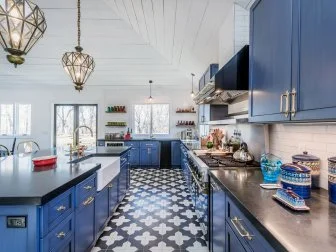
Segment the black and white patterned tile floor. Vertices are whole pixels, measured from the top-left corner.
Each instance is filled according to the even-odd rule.
[[[129,191],[110,221],[97,243],[91,252],[105,251],[126,252],[134,252],[138,251],[147,252],[209,252],[199,223],[198,222],[188,189],[180,169],[131,169],[131,183]]]

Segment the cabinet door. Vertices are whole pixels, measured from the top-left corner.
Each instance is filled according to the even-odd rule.
[[[91,196],[83,202],[83,206],[76,209],[75,228],[75,251],[87,251],[90,246],[91,246],[95,239],[95,223],[94,202],[94,197],[92,201],[89,200],[94,196]]]
[[[211,109],[209,104],[205,104],[203,109],[203,114],[204,122],[206,123],[210,121],[210,116],[211,114],[210,109]]]
[[[127,173],[128,169],[127,168],[128,164],[124,164],[120,169],[119,180],[119,187],[118,194],[119,202],[121,202],[124,197],[126,193],[127,187]]]
[[[130,151],[130,157],[129,161],[131,166],[138,166],[140,163],[140,152],[139,148],[133,147],[132,148]]]
[[[152,148],[150,149],[150,153],[151,165],[154,166],[160,166],[160,149],[158,148]]]
[[[181,156],[180,141],[172,141],[171,144],[171,160],[172,166],[180,166],[181,164]]]
[[[109,215],[111,215],[118,203],[118,177],[117,177],[113,179],[109,186]]]
[[[210,207],[209,205],[210,211],[210,250],[213,252],[221,252],[225,251],[225,224],[226,226],[225,217],[226,217],[225,212],[225,193],[211,178],[210,183]]]
[[[247,251],[241,243],[235,234],[230,226],[230,225],[227,224],[226,227],[226,237],[225,235],[226,243],[226,252],[245,252]],[[223,250],[217,250],[220,251],[225,251]]]
[[[150,165],[151,160],[150,159],[150,148],[142,148],[140,151],[140,165],[142,166],[146,166]]]
[[[108,187],[106,187],[96,195],[95,206],[95,232],[96,234],[101,231],[104,227],[104,225],[109,216],[109,192]]]
[[[250,20],[250,87],[250,105],[249,110],[250,121],[254,122],[267,121],[282,121],[289,120],[290,116],[286,117],[283,113],[280,113],[280,96],[286,92],[291,90],[292,54],[292,0],[257,0],[251,9]],[[283,97],[283,110],[286,111],[286,99]]]
[[[336,99],[333,97],[336,92],[336,87],[335,83],[336,75],[335,67],[336,63],[336,35],[333,31],[336,25],[336,1],[332,0],[304,0],[300,1],[295,1],[295,8],[299,8],[298,14],[298,18],[296,19],[299,23],[297,32],[298,36],[296,40],[299,41],[298,46],[294,52],[294,56],[298,59],[295,66],[297,70],[292,73],[297,74],[293,82],[297,92],[297,97],[294,103],[295,107],[298,111],[291,120],[331,119],[336,119]]]

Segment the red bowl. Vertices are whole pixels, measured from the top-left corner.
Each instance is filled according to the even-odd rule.
[[[55,156],[47,156],[37,157],[32,159],[34,166],[46,166],[55,164],[57,161],[57,156],[53,155]]]

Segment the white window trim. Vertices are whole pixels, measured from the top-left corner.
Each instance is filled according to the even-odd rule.
[[[169,103],[136,103],[132,105],[132,124],[134,131],[133,130],[133,135],[140,138],[141,137],[147,137],[152,135],[158,137],[163,136],[161,137],[166,137],[170,135],[171,131],[171,127],[170,123],[171,117],[171,104]],[[160,134],[149,132],[149,134],[136,134],[135,131],[135,119],[134,121],[135,113],[135,106],[137,105],[150,105],[151,107],[150,130],[151,132],[153,123],[152,118],[152,105],[168,105],[169,107],[169,111],[168,116],[169,114],[168,125],[168,133],[164,134],[160,133]]]
[[[31,103],[14,103],[6,102],[0,104],[13,105],[13,130],[12,134],[6,135],[0,135],[0,138],[3,139],[12,139],[13,137],[26,138],[31,138],[32,125],[32,121],[31,120],[31,125],[30,134],[25,134],[21,135],[17,134],[18,129],[19,127],[18,122],[19,124],[19,113],[18,106],[21,105],[29,105],[32,107]],[[31,118],[31,113],[30,116]],[[0,119],[1,121],[1,117]]]

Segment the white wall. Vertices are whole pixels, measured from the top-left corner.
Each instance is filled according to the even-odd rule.
[[[291,162],[291,156],[306,151],[310,154],[317,156],[321,159],[321,167],[320,186],[326,189],[328,188],[328,164],[327,159],[330,157],[336,156],[336,124],[312,124],[308,125],[304,124],[296,125],[290,125],[276,124],[270,126],[270,152],[282,158],[283,162]]]
[[[126,105],[129,112],[124,116],[127,118],[119,118],[120,119],[126,119],[129,126],[133,124],[131,110],[129,109],[133,104],[142,103],[146,103],[149,94],[149,88],[146,86],[134,88],[130,86],[110,88],[102,87],[91,87],[87,86],[83,92],[77,93],[69,83],[69,86],[61,86],[42,88],[44,87],[31,87],[27,88],[17,87],[1,87],[0,103],[13,103],[18,102],[32,104],[32,133],[30,138],[38,142],[41,148],[50,148],[53,143],[53,105],[58,103],[85,104],[98,104],[98,138],[104,138],[105,132],[112,129],[108,129],[104,126],[108,120],[112,121],[118,119],[117,115],[104,113],[107,105]],[[175,114],[176,107],[184,107],[193,105],[190,95],[190,90],[180,89],[174,89],[167,87],[155,87],[154,85],[153,90],[154,103],[166,103],[170,104],[171,115],[170,120],[171,131],[169,137],[175,137],[177,133],[184,129],[175,127],[177,120],[197,121],[197,114]],[[13,138],[6,138],[0,137],[0,143],[11,148]]]

